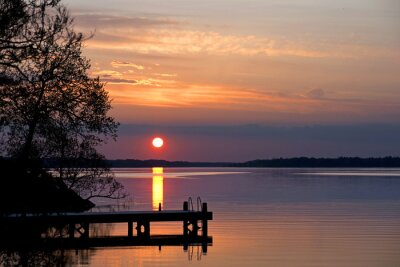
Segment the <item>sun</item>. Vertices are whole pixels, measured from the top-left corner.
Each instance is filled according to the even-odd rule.
[[[152,142],[152,145],[157,148],[158,148],[162,147],[164,143],[163,139],[159,137],[155,137]]]

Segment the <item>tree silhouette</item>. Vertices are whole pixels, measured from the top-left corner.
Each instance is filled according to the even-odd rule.
[[[65,184],[85,198],[100,197],[121,197],[122,185],[116,181],[104,163],[104,157],[96,151],[96,147],[116,137],[118,123],[108,113],[112,106],[108,94],[99,78],[91,78],[88,74],[90,63],[82,54],[82,47],[86,37],[81,33],[74,32],[73,20],[64,6],[57,0],[0,0],[1,16],[0,25],[0,125],[3,156],[15,158],[28,170],[27,163],[33,160],[50,158],[59,160],[59,167],[55,176],[63,180]],[[68,163],[90,161],[90,166],[66,170]]]

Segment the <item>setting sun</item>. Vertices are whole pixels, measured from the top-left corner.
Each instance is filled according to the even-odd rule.
[[[157,137],[153,139],[152,144],[154,147],[159,148],[163,146],[164,142],[162,138],[158,137]]]

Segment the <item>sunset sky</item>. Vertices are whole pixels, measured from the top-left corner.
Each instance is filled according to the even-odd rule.
[[[93,31],[94,37],[86,42],[85,55],[92,60],[92,75],[100,76],[114,101],[112,115],[121,123],[118,141],[107,145],[102,151],[110,158],[124,158],[205,161],[241,161],[263,158],[299,156],[400,156],[400,23],[400,1],[395,0],[186,0],[66,0],[66,4],[75,20],[75,29],[89,34]],[[156,151],[151,148],[151,139],[156,135],[164,136],[166,143],[164,148]]]

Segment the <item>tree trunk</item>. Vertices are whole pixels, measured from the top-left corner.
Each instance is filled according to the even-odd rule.
[[[42,84],[42,87],[40,92],[39,97],[36,103],[35,108],[33,119],[29,125],[29,131],[25,141],[25,143],[22,151],[21,158],[23,164],[26,164],[24,167],[27,167],[27,164],[29,160],[31,150],[34,136],[37,124],[39,120],[41,103],[44,96],[45,88],[44,84]]]

